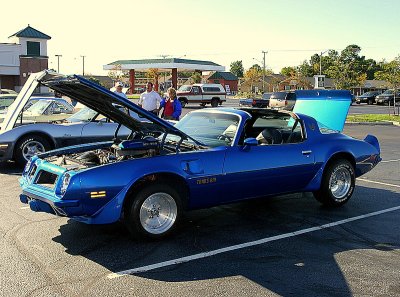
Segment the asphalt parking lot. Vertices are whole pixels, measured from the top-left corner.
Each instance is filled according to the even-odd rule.
[[[18,184],[19,171],[12,162],[0,163],[0,226],[1,296],[241,296],[400,296],[399,268],[400,264],[400,153],[399,149],[400,128],[393,126],[375,126],[354,125],[345,127],[345,133],[362,139],[369,133],[377,136],[380,141],[383,161],[371,172],[357,180],[357,186],[351,200],[342,208],[331,210],[320,206],[310,193],[288,195],[195,211],[185,215],[175,235],[161,242],[140,242],[131,240],[122,225],[89,226],[66,219],[42,213],[34,213],[18,201],[20,190]]]

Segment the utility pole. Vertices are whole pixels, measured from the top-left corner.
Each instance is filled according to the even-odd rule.
[[[262,84],[263,94],[265,91],[265,55],[269,52],[267,51],[262,51],[263,55],[263,79]]]
[[[62,58],[62,55],[58,54],[54,55],[57,57],[57,71],[59,74],[59,60],[61,56]]]
[[[82,76],[86,75],[85,74],[85,57],[87,56],[81,55],[83,64],[82,66],[83,66],[82,72]]]
[[[318,74],[322,75],[322,55],[328,51],[329,50],[326,50],[320,53],[320,64],[319,62],[320,66],[319,64],[320,68],[319,66],[320,70],[320,73]]]

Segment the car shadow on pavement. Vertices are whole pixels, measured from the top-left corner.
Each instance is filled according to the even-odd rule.
[[[15,162],[11,161],[3,161],[5,162],[0,162],[0,174],[17,175],[21,175],[23,170],[23,168],[17,165]]]
[[[112,272],[117,272],[162,262],[252,241],[288,233],[386,209],[392,207],[399,206],[398,193],[387,190],[357,186],[354,196],[345,206],[335,209],[328,209],[319,205],[310,194],[295,194],[250,201],[202,210],[192,211],[184,216],[175,235],[158,242],[151,242],[132,240],[121,223],[100,226],[86,225],[70,220],[64,225],[60,226],[60,235],[52,239],[64,246],[68,254],[82,256],[106,268]],[[274,241],[260,245],[228,252],[182,264],[168,266],[147,272],[134,275],[148,279],[169,282],[184,282],[204,280],[213,280],[230,277],[241,276],[277,294],[285,296],[354,296],[354,287],[350,288],[350,284],[362,287],[353,274],[358,275],[366,271],[356,271],[365,266],[367,270],[375,269],[368,258],[360,255],[359,250],[370,250],[385,253],[398,253],[400,249],[399,237],[400,227],[396,222],[398,217],[398,211],[367,219],[363,219],[326,229]],[[365,293],[369,292],[367,287]]]

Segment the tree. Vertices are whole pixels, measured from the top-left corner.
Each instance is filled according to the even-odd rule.
[[[249,83],[251,92],[253,92],[253,86],[258,82],[259,82],[262,76],[262,73],[261,66],[259,70],[255,67],[252,67],[246,71],[244,75],[244,77],[245,81]]]
[[[281,69],[280,74],[284,75],[285,76],[291,77],[296,75],[297,71],[297,67],[289,66],[290,67],[285,67]]]
[[[242,60],[238,61],[235,61],[230,64],[230,72],[237,76],[238,78],[242,78],[244,74],[244,70],[242,62]]]
[[[375,78],[380,80],[384,80],[389,82],[394,90],[394,114],[396,114],[396,103],[400,98],[396,98],[396,95],[397,91],[400,87],[400,55],[399,55],[392,61],[388,63],[384,63],[381,67],[382,67],[382,70],[375,73]],[[400,114],[400,107],[398,107],[397,110],[397,114]]]
[[[91,76],[87,79],[90,81],[99,85],[102,85],[99,79],[96,78],[92,76]]]
[[[190,77],[194,84],[195,83],[201,83],[202,81],[202,75],[200,73],[196,72],[195,72],[190,76],[192,77]]]
[[[259,72],[262,72],[262,69],[260,65],[256,64],[254,64],[254,65],[250,67],[250,69],[254,69]]]

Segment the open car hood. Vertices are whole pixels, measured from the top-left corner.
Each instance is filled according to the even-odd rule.
[[[0,133],[13,129],[14,126],[19,114],[24,107],[38,85],[39,83],[39,79],[41,79],[47,75],[46,71],[36,73],[32,73],[14,101],[8,108],[3,121],[0,126]]]
[[[296,90],[296,101],[293,112],[310,116],[327,127],[334,130],[342,132],[352,99],[351,91],[343,90],[327,90],[316,89],[312,90]]]
[[[148,123],[145,125],[141,122],[133,118],[120,109],[120,106],[127,108],[135,112],[140,116],[146,118],[159,128],[153,130],[160,130],[182,136],[184,138],[190,138],[190,137],[172,125],[156,116],[152,113],[147,111],[130,101],[98,85],[87,80],[80,76],[76,75],[67,76],[46,70],[41,72],[31,74],[27,82],[24,86],[20,94],[24,92],[25,96],[18,101],[18,106],[13,113],[16,119],[32,93],[39,83],[75,100],[107,117],[116,122],[136,132],[147,131],[150,129]]]

